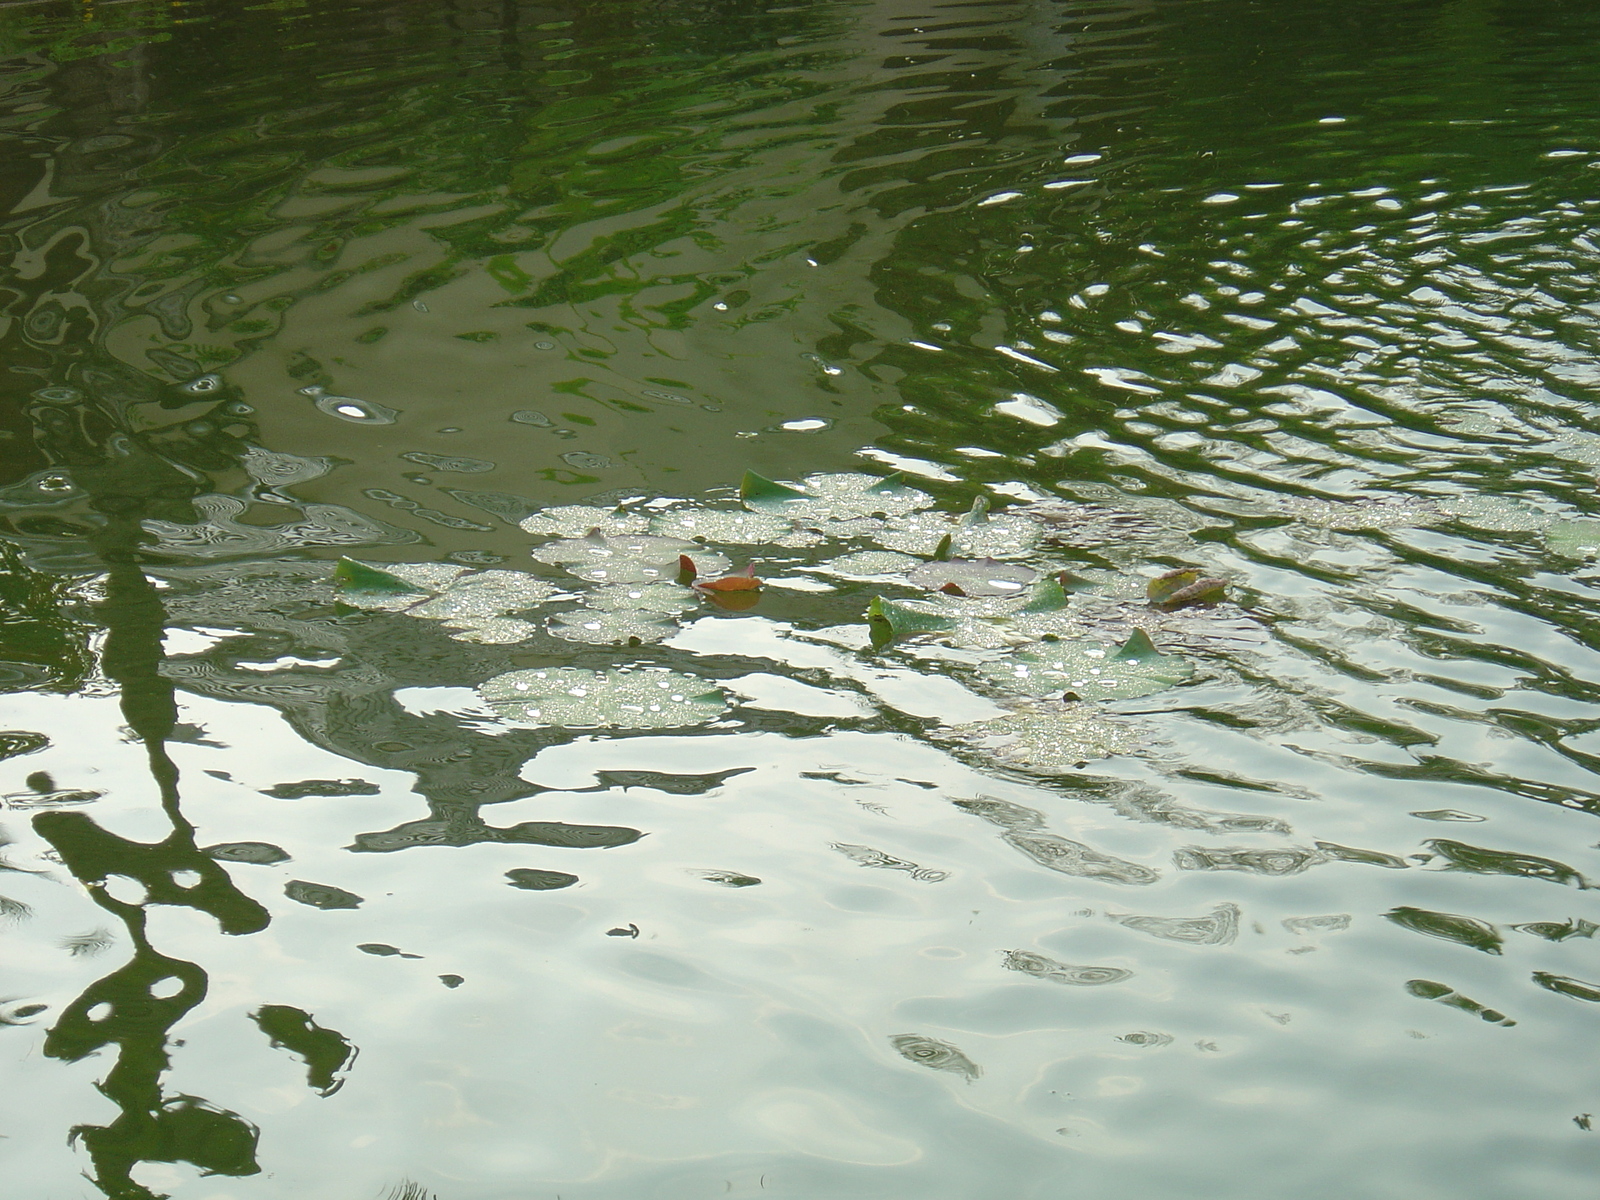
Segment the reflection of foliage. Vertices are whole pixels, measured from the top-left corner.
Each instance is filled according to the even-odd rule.
[[[92,667],[86,628],[63,615],[68,602],[69,581],[35,572],[24,565],[16,548],[0,541],[0,657],[0,689],[8,691],[22,688],[70,692],[78,689]]]

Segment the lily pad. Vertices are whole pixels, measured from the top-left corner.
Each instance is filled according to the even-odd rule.
[[[898,474],[883,478],[858,473],[820,474],[807,477],[802,488],[793,488],[747,472],[741,487],[741,498],[748,508],[795,519],[818,520],[848,519],[876,514],[901,515],[933,505],[932,496],[905,485]]]
[[[880,648],[897,638],[917,633],[945,631],[955,627],[955,620],[924,604],[910,604],[886,600],[875,596],[869,604],[866,616],[873,647]]]
[[[684,508],[664,512],[651,519],[649,527],[653,534],[686,539],[697,539],[726,544],[759,544],[776,542],[794,530],[793,522],[783,516],[761,511]]]
[[[1225,598],[1226,581],[1218,578],[1207,577],[1199,570],[1187,568],[1168,572],[1151,580],[1147,588],[1147,598],[1154,607],[1170,612],[1192,605],[1217,603]]]
[[[577,538],[596,531],[604,535],[623,535],[646,532],[651,519],[643,514],[589,506],[570,505],[547,508],[521,521],[519,527],[530,534]]]
[[[558,591],[553,584],[521,572],[498,570],[478,570],[442,563],[389,564],[383,569],[343,558],[335,572],[339,599],[348,606],[371,610],[396,612],[445,624],[455,639],[496,645],[523,641],[538,631],[536,626],[508,615],[533,608]]]
[[[1021,596],[1037,577],[1037,571],[1019,564],[1004,563],[992,558],[979,559],[956,559],[926,563],[909,572],[908,579],[915,585],[934,591],[944,591],[963,596]]]
[[[1142,630],[1135,630],[1120,649],[1092,643],[1040,643],[1033,649],[1021,650],[983,668],[984,677],[1005,690],[1038,697],[1066,691],[1083,700],[1109,700],[1135,698],[1155,693],[1191,679],[1194,667],[1183,657],[1161,654]]]
[[[564,667],[509,672],[486,681],[476,689],[486,702],[504,717],[550,726],[585,728],[668,728],[700,724],[720,716],[728,707],[725,693],[697,677],[654,668],[600,672],[580,668]]]
[[[1035,773],[1056,774],[1070,771],[1091,761],[1130,752],[1142,743],[1135,726],[1109,718],[1088,705],[1051,702],[1024,707],[1003,716],[950,728],[948,734],[989,753],[1002,764]]]
[[[581,608],[557,614],[548,621],[547,628],[550,635],[564,640],[599,645],[661,642],[680,628],[670,615],[640,611],[616,610],[606,611]]]
[[[824,562],[816,568],[829,574],[850,578],[868,578],[903,575],[920,564],[920,560],[909,555],[890,551],[869,551],[857,552]]]
[[[682,539],[643,534],[615,535],[592,534],[584,537],[554,541],[533,549],[532,556],[539,561],[560,565],[572,575],[590,582],[606,584],[634,584],[677,580],[680,556],[694,551],[697,564],[705,574],[726,571],[731,564],[722,556],[708,551],[700,544]]]
[[[607,586],[595,589],[582,596],[582,602],[589,608],[605,611],[676,615],[696,607],[700,600],[691,589],[672,583],[649,583]]]

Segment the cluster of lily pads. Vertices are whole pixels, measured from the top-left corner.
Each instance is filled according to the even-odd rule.
[[[789,597],[856,589],[864,592],[863,624],[816,632],[868,652],[951,659],[976,687],[1002,698],[1013,710],[997,720],[953,732],[1023,769],[1051,771],[1128,749],[1132,733],[1098,711],[1100,702],[1140,697],[1188,681],[1195,671],[1188,658],[1158,649],[1149,632],[1163,630],[1163,613],[1222,602],[1223,583],[1188,568],[1147,581],[1082,559],[1088,546],[1124,542],[1141,517],[1095,504],[1025,504],[996,513],[982,497],[964,513],[937,509],[934,497],[894,475],[818,474],[793,487],[747,472],[737,495],[703,501],[642,498],[613,507],[553,506],[521,521],[542,573],[427,563],[381,565],[342,559],[334,575],[345,605],[439,622],[454,638],[488,644],[554,646],[560,642],[637,647],[668,640],[694,611],[746,611],[778,587]],[[726,692],[702,679],[656,666],[632,665],[599,671],[570,666],[508,672],[480,685],[482,699],[508,720],[566,727],[671,728],[713,721],[729,707]]]
[[[1224,582],[1187,567],[1150,577],[1125,569],[1140,546],[1171,561],[1194,542],[1133,505],[1062,501],[1018,504],[998,513],[981,497],[965,513],[939,509],[934,498],[897,475],[815,474],[792,486],[747,472],[737,493],[707,500],[638,497],[613,507],[570,505],[547,508],[521,521],[542,572],[474,568],[445,563],[373,564],[341,559],[335,577],[345,605],[440,622],[452,638],[551,651],[563,643],[630,648],[668,641],[694,612],[748,610],[781,587],[789,610],[795,597],[863,591],[862,624],[814,628],[808,635],[870,653],[892,653],[939,663],[1009,708],[1003,717],[948,731],[1013,767],[1047,774],[1130,749],[1137,733],[1105,712],[1104,702],[1135,699],[1192,680],[1196,665],[1176,650],[1249,645],[1264,640],[1263,626],[1226,603]],[[649,729],[703,724],[727,711],[728,695],[705,680],[658,666],[628,665],[600,671],[572,666],[507,673],[479,686],[484,701],[508,719],[549,725]],[[1276,497],[1274,513],[1297,523],[1334,529],[1386,529],[1445,523],[1538,529],[1553,542],[1590,541],[1588,529],[1527,512],[1484,514],[1466,506],[1411,497],[1340,505]],[[837,613],[837,603],[818,603],[819,614]]]

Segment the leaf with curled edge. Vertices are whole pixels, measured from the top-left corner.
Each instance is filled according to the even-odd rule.
[[[741,498],[750,509],[798,519],[817,520],[852,519],[876,514],[903,515],[932,505],[932,497],[905,484],[899,472],[883,478],[857,473],[820,474],[807,476],[803,482],[803,490],[770,480],[747,471],[740,487]]]
[[[1147,597],[1152,606],[1168,613],[1191,605],[1212,604],[1225,600],[1226,580],[1205,576],[1200,570],[1186,568],[1168,572],[1151,580],[1147,588]]]
[[[423,589],[393,574],[346,557],[340,557],[334,572],[334,579],[341,598],[373,596],[380,597],[395,597],[426,594]]]
[[[873,649],[880,649],[897,638],[918,633],[946,631],[955,627],[957,622],[934,611],[880,598],[875,596],[870,602],[866,614]]]

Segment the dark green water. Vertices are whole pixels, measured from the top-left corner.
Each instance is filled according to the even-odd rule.
[[[0,1190],[8,1200],[700,1200],[1077,1200],[1493,1200],[1594,1194],[1600,918],[1600,658],[1595,649],[1600,449],[1600,10],[1582,2],[1165,0],[944,3],[129,3],[0,7],[0,390],[0,805]],[[554,542],[549,509],[622,506],[568,516],[565,534],[711,531],[724,560],[769,580],[753,609],[656,584],[657,612],[596,587],[641,564],[611,543]],[[908,578],[947,529],[985,577],[1070,570],[1094,584],[1043,615],[937,593],[936,628],[870,644],[866,604],[928,595]],[[728,528],[744,470],[775,478],[894,470],[927,495],[780,510],[779,532]],[[1016,667],[1140,630],[1171,656],[1160,681],[1103,696],[1083,661],[1034,688]],[[1140,599],[1145,578],[1185,566],[1229,581],[1226,603],[1160,614]],[[332,589],[333,560],[348,553],[422,587],[397,599]],[[555,669],[564,684],[535,715],[496,692]],[[999,519],[963,527],[906,511],[957,513],[986,496]],[[666,682],[665,715],[607,687]]]

